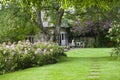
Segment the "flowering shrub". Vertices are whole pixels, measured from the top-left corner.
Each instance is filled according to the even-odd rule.
[[[115,22],[112,27],[112,28],[109,29],[109,33],[108,37],[111,37],[109,38],[117,44],[114,45],[116,45],[112,52],[114,53],[112,54],[117,54],[118,57],[120,54],[120,22],[118,23]]]
[[[56,63],[57,62],[57,58],[60,56],[65,56],[64,51],[65,50],[61,47],[60,47],[54,43],[39,42],[33,43],[28,42],[30,41],[23,42],[19,41],[17,44],[13,43],[12,44],[10,43],[7,44],[5,43],[0,44],[0,74],[4,74],[4,73],[13,71],[21,69],[24,69],[29,67],[40,66],[46,64]]]

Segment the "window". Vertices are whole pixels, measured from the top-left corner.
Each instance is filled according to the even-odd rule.
[[[62,40],[64,40],[64,34],[63,33],[61,34]]]
[[[33,43],[34,41],[34,35],[27,35],[26,38],[26,40],[28,40]]]

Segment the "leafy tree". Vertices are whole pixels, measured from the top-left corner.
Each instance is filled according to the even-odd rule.
[[[6,5],[3,5],[1,10],[0,11],[0,41],[16,41],[25,39],[25,36],[31,32],[34,31],[32,32],[37,32],[37,28],[30,20],[30,14],[29,14],[26,12],[24,12],[24,13],[20,11],[20,9],[21,7],[14,3],[9,3],[8,5],[7,3],[8,7],[5,7]]]
[[[48,35],[46,36],[50,36],[50,32],[49,32],[45,29],[44,28],[44,27],[41,15],[43,14],[41,14],[42,10],[51,9],[55,9],[56,11],[56,18],[55,27],[56,25],[55,34],[55,41],[58,42],[59,42],[59,37],[60,27],[61,21],[64,11],[63,7],[62,9],[61,7],[61,3],[58,1],[55,2],[55,5],[53,0],[45,0],[47,1],[43,0],[36,1],[32,0],[18,0],[20,1],[16,0],[11,0],[11,2],[13,2],[23,7],[22,11],[24,11],[24,8],[27,8],[27,10],[30,14],[31,13],[32,18],[33,22],[35,22],[38,27],[42,33]],[[4,0],[3,3],[7,3],[5,2],[10,0]]]
[[[79,35],[83,36],[85,35],[88,36],[86,35],[92,36],[90,35],[95,36],[97,47],[99,46],[100,47],[108,44],[105,44],[109,42],[107,41],[111,41],[109,39],[105,37],[107,35],[107,31],[113,26],[111,24],[115,19],[118,23],[119,18],[116,18],[119,16],[118,12],[117,8],[118,10],[118,6],[116,7],[117,6],[113,6],[113,4],[110,4],[109,7],[111,9],[107,10],[106,9],[95,6],[88,8],[84,9],[80,9],[83,11],[80,12],[77,6],[75,9],[76,9],[75,14],[77,17],[77,18],[74,25],[72,25],[76,27],[73,27],[72,32],[74,32],[76,36],[81,36]]]
[[[82,7],[83,9],[88,7],[97,6],[101,8],[108,9],[109,9],[108,5],[112,4],[119,5],[119,3],[120,1],[114,0],[88,0],[90,1],[86,0],[18,0],[20,1],[16,0],[5,0],[1,3],[6,3],[6,1],[10,1],[16,3],[24,8],[26,7],[28,11],[29,12],[30,12],[32,16],[35,15],[35,18],[33,17],[35,19],[36,17],[36,20],[35,20],[34,21],[42,32],[48,35],[49,35],[49,32],[44,29],[43,26],[42,20],[41,17],[41,11],[47,8],[55,9],[56,11],[56,16],[55,29],[56,27],[55,32],[55,41],[58,42],[59,42],[60,27],[62,18],[63,16],[63,14],[65,10],[66,9],[72,6],[79,7],[77,8]],[[55,2],[55,5],[54,5],[50,2]],[[33,9],[34,7],[34,11]]]

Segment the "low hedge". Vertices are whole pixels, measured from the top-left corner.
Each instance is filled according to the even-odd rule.
[[[43,65],[48,64],[56,63],[59,56],[67,56],[64,53],[64,49],[61,47],[60,47],[54,43],[39,42],[33,43],[28,42],[30,41],[23,42],[19,41],[17,44],[13,43],[11,44],[10,42],[9,44],[3,43],[0,45],[0,74],[3,74],[8,72],[15,71],[21,69],[23,69],[31,67],[39,66]]]

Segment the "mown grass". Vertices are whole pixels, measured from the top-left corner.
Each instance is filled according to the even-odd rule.
[[[93,60],[97,58],[99,62],[100,66],[100,79],[98,80],[120,80],[120,70],[119,65],[120,67],[120,61],[118,60],[114,57],[111,58],[109,54],[109,53],[111,50],[111,48],[87,48],[83,49],[77,49],[71,50],[67,52],[66,53],[68,57],[66,58],[62,58],[60,62],[55,64],[48,65],[40,67],[36,67],[27,69],[14,72],[5,74],[4,75],[0,75],[0,80],[88,80],[87,77],[89,75],[91,67],[93,64]]]

